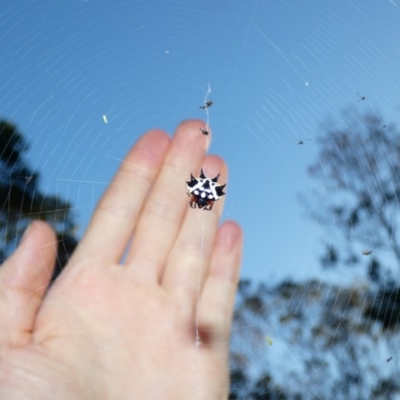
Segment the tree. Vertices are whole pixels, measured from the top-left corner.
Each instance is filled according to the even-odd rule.
[[[334,228],[343,240],[339,250],[337,244],[327,243],[327,253],[323,260],[326,265],[333,265],[341,260],[349,264],[359,263],[361,258],[369,256],[370,278],[376,281],[380,279],[379,271],[382,264],[379,254],[390,254],[393,261],[400,267],[400,239],[398,227],[400,220],[400,134],[394,125],[387,125],[379,115],[373,114],[360,115],[351,109],[346,111],[341,125],[329,121],[324,128],[324,133],[317,140],[319,150],[317,161],[309,167],[309,173],[317,183],[314,194],[316,202],[308,207],[322,224]]]
[[[308,207],[319,222],[339,233],[339,239],[335,242],[326,243],[325,255],[321,259],[323,266],[333,266],[339,263],[352,264],[362,264],[362,260],[367,263],[369,279],[378,284],[375,303],[368,311],[370,317],[381,321],[385,327],[394,327],[400,321],[400,290],[398,278],[393,279],[391,274],[392,266],[400,268],[400,239],[398,226],[400,222],[400,133],[394,124],[386,124],[378,114],[360,114],[350,108],[343,114],[343,120],[339,125],[330,120],[324,127],[324,132],[317,140],[319,151],[317,160],[309,169],[310,176],[317,182],[314,192],[316,202],[312,204],[308,203]]]
[[[396,367],[400,359],[399,341],[400,333],[394,329],[386,328],[383,322],[371,317],[366,311],[380,302],[372,285],[368,285],[367,281],[337,284],[314,280],[298,283],[288,280],[278,284],[241,281],[237,295],[232,332],[230,357],[231,373],[230,400],[338,399],[397,399],[400,394],[400,379]]]
[[[40,174],[30,169],[24,157],[28,149],[28,145],[15,125],[5,120],[0,120],[0,263],[14,250],[27,225],[33,220],[42,220],[48,222],[56,231],[58,242],[58,254],[55,272],[53,278],[57,276],[68,260],[77,244],[75,233],[76,227],[71,214],[71,207],[70,203],[61,199],[57,196],[48,196],[40,191],[39,186]]]

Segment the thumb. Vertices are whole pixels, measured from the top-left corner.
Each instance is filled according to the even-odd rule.
[[[57,246],[55,233],[51,227],[45,223],[38,221],[30,224],[15,252],[4,263],[0,268],[0,347],[17,346],[25,346],[30,342],[36,314],[41,305],[44,294],[46,290],[54,268]]]

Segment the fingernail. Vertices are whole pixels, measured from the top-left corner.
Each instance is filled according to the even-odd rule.
[[[222,245],[225,251],[229,252],[232,251],[236,243],[238,235],[236,231],[231,229],[226,232],[225,232],[221,239]]]

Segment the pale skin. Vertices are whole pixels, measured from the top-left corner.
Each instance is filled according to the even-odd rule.
[[[180,124],[171,140],[162,130],[148,131],[130,150],[93,214],[90,224],[76,251],[55,284],[46,292],[55,261],[57,244],[52,229],[43,222],[33,222],[17,249],[0,269],[0,399],[32,400],[111,399],[195,399],[218,400],[227,398],[229,382],[228,347],[234,300],[238,279],[242,248],[242,234],[238,224],[231,222],[219,223],[225,196],[209,211],[189,208],[185,182],[203,166],[206,176],[214,177],[221,172],[219,182],[227,183],[227,167],[219,157],[205,155],[211,136],[203,136],[198,129],[207,127],[201,121],[191,120]],[[196,336],[202,343],[196,345]]]

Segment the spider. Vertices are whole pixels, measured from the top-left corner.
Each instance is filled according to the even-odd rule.
[[[213,104],[213,101],[211,100],[209,101],[208,101],[198,108],[204,109],[203,110],[209,107]]]
[[[363,250],[362,253],[364,255],[368,255],[372,254],[372,250]]]
[[[209,134],[208,130],[207,130],[204,128],[199,128],[202,133],[206,136]]]
[[[188,191],[187,194],[190,198],[189,204],[191,208],[196,208],[196,204],[199,209],[204,208],[204,210],[212,210],[214,202],[220,199],[225,194],[223,190],[226,184],[222,185],[217,183],[219,177],[219,173],[214,179],[207,178],[204,174],[203,169],[201,169],[200,177],[196,178],[191,175],[191,180],[186,182]]]

